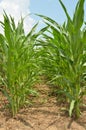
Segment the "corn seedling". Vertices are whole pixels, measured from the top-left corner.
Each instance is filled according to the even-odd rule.
[[[41,45],[41,51],[40,49],[41,58],[40,58],[44,72],[49,78],[51,83],[53,83],[56,87],[56,85],[60,87],[57,89],[57,93],[64,94],[66,97],[66,99],[69,103],[70,104],[69,109],[69,115],[72,116],[73,114],[74,113],[77,118],[80,116],[80,107],[82,102],[82,98],[85,94],[86,96],[86,25],[83,26],[84,22],[84,4],[85,0],[79,0],[76,6],[74,16],[73,14],[73,19],[71,18],[70,17],[64,5],[61,0],[59,0],[60,3],[67,17],[67,22],[64,22],[64,24],[62,26],[52,19],[46,16],[41,15],[37,15],[43,18],[46,25],[49,27],[43,35],[41,40],[39,40],[39,44]]]
[[[4,15],[4,22],[0,22],[2,27],[3,27],[4,33],[5,34],[0,34],[0,48],[1,46],[0,55],[0,67],[2,71],[0,71],[1,75],[1,81],[4,87],[3,89],[2,87],[2,91],[7,98],[8,99],[10,108],[13,116],[17,113],[19,109],[25,102],[27,98],[30,93],[34,93],[34,91],[32,87],[33,85],[37,80],[38,72],[37,73],[38,68],[36,64],[37,60],[34,47],[35,42],[38,35],[35,31],[37,25],[37,23],[27,35],[26,36],[24,32],[23,23],[24,19],[22,17],[17,26],[16,26],[14,19],[10,16],[9,18],[5,12]]]

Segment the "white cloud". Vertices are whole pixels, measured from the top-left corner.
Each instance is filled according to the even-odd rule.
[[[16,24],[20,19],[22,14],[22,17],[26,17],[24,16],[28,15],[25,19],[24,23],[25,23],[24,27],[25,25],[25,30],[26,32],[30,31],[31,28],[34,22],[34,21],[31,17],[31,16],[27,14],[30,14],[29,6],[30,4],[30,0],[1,0],[0,3],[0,21],[3,20],[3,11],[4,9],[9,16],[9,14],[13,17],[14,17]]]

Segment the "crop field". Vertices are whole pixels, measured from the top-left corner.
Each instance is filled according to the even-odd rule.
[[[3,18],[4,18],[3,22],[0,20],[0,25],[3,29],[3,33],[0,33],[0,117],[0,130],[70,130],[86,130],[86,23],[84,20],[84,4],[85,0],[78,0],[73,17],[72,19],[67,11],[66,7],[64,5],[61,0],[59,1],[64,11],[67,18],[63,25],[60,25],[55,21],[49,17],[38,14],[35,15],[41,18],[46,26],[37,31],[38,23],[34,25],[30,32],[27,34],[25,34],[24,27],[24,18],[21,18],[17,26],[15,23],[15,19],[4,11]]]

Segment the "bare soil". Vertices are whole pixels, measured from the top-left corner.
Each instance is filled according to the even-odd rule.
[[[81,117],[77,120],[75,120],[72,118],[70,118],[65,110],[66,109],[61,109],[66,105],[62,103],[58,103],[55,96],[49,96],[50,89],[49,86],[44,83],[42,83],[37,85],[36,86],[37,91],[38,89],[39,95],[40,96],[35,97],[31,97],[32,103],[32,104],[28,106],[21,109],[17,115],[13,118],[12,118],[10,113],[8,109],[3,107],[7,102],[6,98],[1,94],[0,99],[0,130],[86,130],[86,108],[84,108],[82,109],[82,113]],[[2,102],[3,99],[3,104]]]

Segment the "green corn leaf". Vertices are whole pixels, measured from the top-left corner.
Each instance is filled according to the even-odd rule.
[[[43,35],[43,34],[47,29],[48,31],[49,26],[47,26],[43,28],[38,32],[32,35],[31,39],[34,40],[39,36]]]
[[[3,44],[4,43],[4,39],[5,39],[3,35],[0,33],[0,44]]]
[[[48,30],[49,26],[47,26],[43,28],[37,33],[39,36],[42,34],[46,31]]]
[[[86,44],[86,28],[83,32],[83,42],[85,42]]]
[[[15,19],[10,16],[12,26],[13,30],[16,30],[16,26],[14,20]]]
[[[69,21],[71,21],[71,19],[67,11],[67,10],[64,5],[62,1],[60,0],[59,1],[62,7],[63,8],[66,15]]]
[[[72,20],[71,19],[68,13],[66,8],[61,0],[59,0],[60,3],[66,15],[67,19],[66,31],[73,32],[74,29]]]
[[[17,34],[18,35],[24,35],[24,31],[23,24],[24,20],[21,16],[21,19],[18,23],[17,30],[16,28]],[[12,25],[14,29],[14,24],[12,18],[11,21],[12,19]]]
[[[23,44],[25,42],[33,36],[35,32],[38,25],[38,24],[39,23],[35,24],[31,30],[27,35],[23,41]]]
[[[9,19],[6,13],[4,11],[4,32],[7,39],[10,44],[11,44],[12,40],[11,35],[12,37],[12,31]]]
[[[5,41],[5,37],[1,34],[0,35],[0,43],[3,49],[5,54],[7,55],[8,51],[8,46]]]
[[[73,19],[73,23],[77,31],[78,30],[79,30],[83,24],[84,20],[84,4],[85,0],[79,0],[76,7]]]
[[[69,113],[70,118],[72,116],[73,108],[74,110],[75,101],[76,100],[72,100],[70,104]]]
[[[52,24],[54,26],[55,26],[60,29],[61,27],[56,21],[46,16],[42,15],[36,14],[37,16],[41,17],[48,22],[44,22],[47,23],[48,25]],[[49,23],[50,23],[51,24],[49,24]]]

